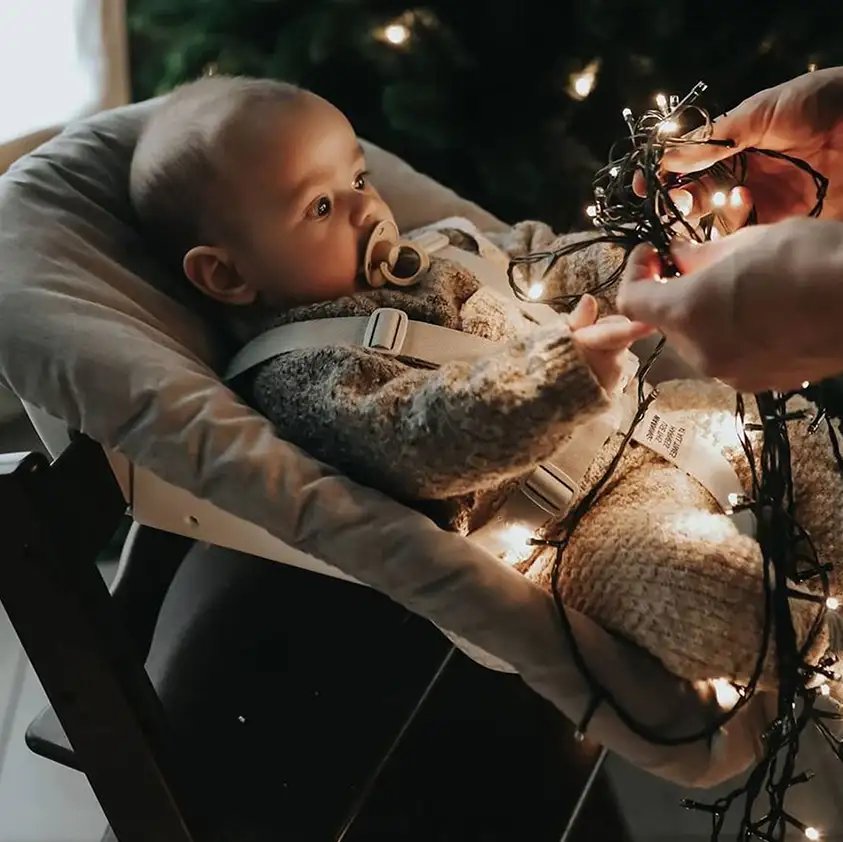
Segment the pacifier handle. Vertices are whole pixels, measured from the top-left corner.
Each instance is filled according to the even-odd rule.
[[[401,239],[397,228],[393,222],[385,220],[377,224],[371,234],[366,249],[364,261],[364,273],[368,283],[374,288],[379,288],[389,283],[399,287],[409,287],[416,284],[429,267],[429,257],[425,249],[409,240]]]

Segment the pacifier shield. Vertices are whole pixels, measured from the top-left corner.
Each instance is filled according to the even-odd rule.
[[[394,223],[385,219],[376,225],[370,236],[365,253],[363,270],[368,283],[374,288],[379,288],[389,283],[402,287],[410,286],[418,282],[429,266],[429,259],[426,251],[418,245],[408,240],[402,240]]]

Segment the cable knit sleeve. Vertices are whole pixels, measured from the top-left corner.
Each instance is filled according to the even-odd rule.
[[[452,362],[434,370],[411,367],[400,360],[360,348],[336,347],[286,353],[261,366],[253,383],[255,405],[276,425],[279,435],[359,481],[403,497],[434,500],[493,489],[549,457],[572,428],[608,408],[609,399],[574,346],[567,325],[561,322],[511,342],[475,362]]]
[[[580,251],[558,260],[545,276],[548,261],[531,264],[525,264],[520,267],[524,289],[535,283],[543,283],[545,287],[545,298],[552,298],[593,292],[599,284],[607,280],[622,263],[623,251],[620,247],[603,243],[594,243]],[[574,242],[593,239],[599,236],[599,232],[579,232],[557,236],[545,223],[533,221],[522,221],[506,232],[486,235],[510,257],[521,257],[535,252],[552,251]],[[615,312],[615,299],[617,287],[614,283],[609,289],[594,293],[599,302],[602,315]]]

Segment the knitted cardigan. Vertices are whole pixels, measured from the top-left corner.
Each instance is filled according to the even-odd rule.
[[[359,347],[332,347],[284,353],[246,374],[241,385],[246,397],[275,424],[279,435],[365,484],[377,487],[426,512],[443,526],[466,533],[480,526],[519,480],[554,452],[573,428],[606,410],[609,399],[574,346],[566,318],[540,328],[522,315],[516,303],[485,288],[461,266],[432,255],[430,270],[419,285],[406,289],[384,288],[274,314],[238,314],[237,331],[242,342],[274,325],[330,317],[367,315],[382,306],[402,309],[412,318],[498,341],[500,347],[476,362],[453,362],[437,368],[410,359],[390,357]],[[725,677],[746,683],[755,665],[763,636],[764,608],[760,547],[740,532],[700,483],[647,449],[633,444],[627,450],[603,494],[577,527],[566,550],[559,588],[564,602],[648,650],[675,674],[692,681]],[[811,534],[821,559],[838,564],[843,526],[841,482],[826,435],[809,435],[806,421],[790,429],[798,518]],[[750,473],[734,427],[735,392],[713,381],[676,381],[661,385],[655,407],[679,414],[703,437],[720,447],[748,490]],[[619,261],[617,251],[597,244],[556,264],[543,281],[550,296],[590,291]],[[498,238],[496,247],[511,256],[560,245],[578,234],[558,238],[542,223],[524,222]],[[549,589],[551,558],[545,551],[519,565],[524,574]],[[621,437],[618,433],[599,452],[583,485],[586,491],[617,452]],[[793,610],[797,635],[804,640],[819,608],[816,604],[797,600]],[[760,685],[775,684],[775,652],[771,648]],[[477,251],[477,240],[448,229],[452,244]],[[817,661],[828,647],[828,632],[822,631],[810,654]],[[833,573],[832,593],[842,595],[843,574]],[[611,291],[599,299],[603,313],[612,311]]]

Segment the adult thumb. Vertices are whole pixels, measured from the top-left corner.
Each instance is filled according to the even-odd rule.
[[[740,249],[750,246],[765,236],[769,226],[765,225],[757,225],[743,228],[730,235],[701,243],[689,240],[677,238],[670,244],[671,255],[677,267],[684,276],[701,270]]]
[[[712,123],[711,133],[706,140],[718,142],[713,144],[706,141],[704,129],[698,129],[681,138],[675,145],[668,146],[662,158],[662,167],[669,172],[688,173],[707,169],[719,161],[729,157],[756,143],[754,128],[757,121],[753,118],[759,106],[755,97],[750,97],[730,112],[719,117]]]
[[[633,321],[659,327],[675,297],[676,293],[670,282],[660,276],[660,259],[655,250],[649,245],[639,245],[630,254],[619,286],[616,302],[618,311]]]

